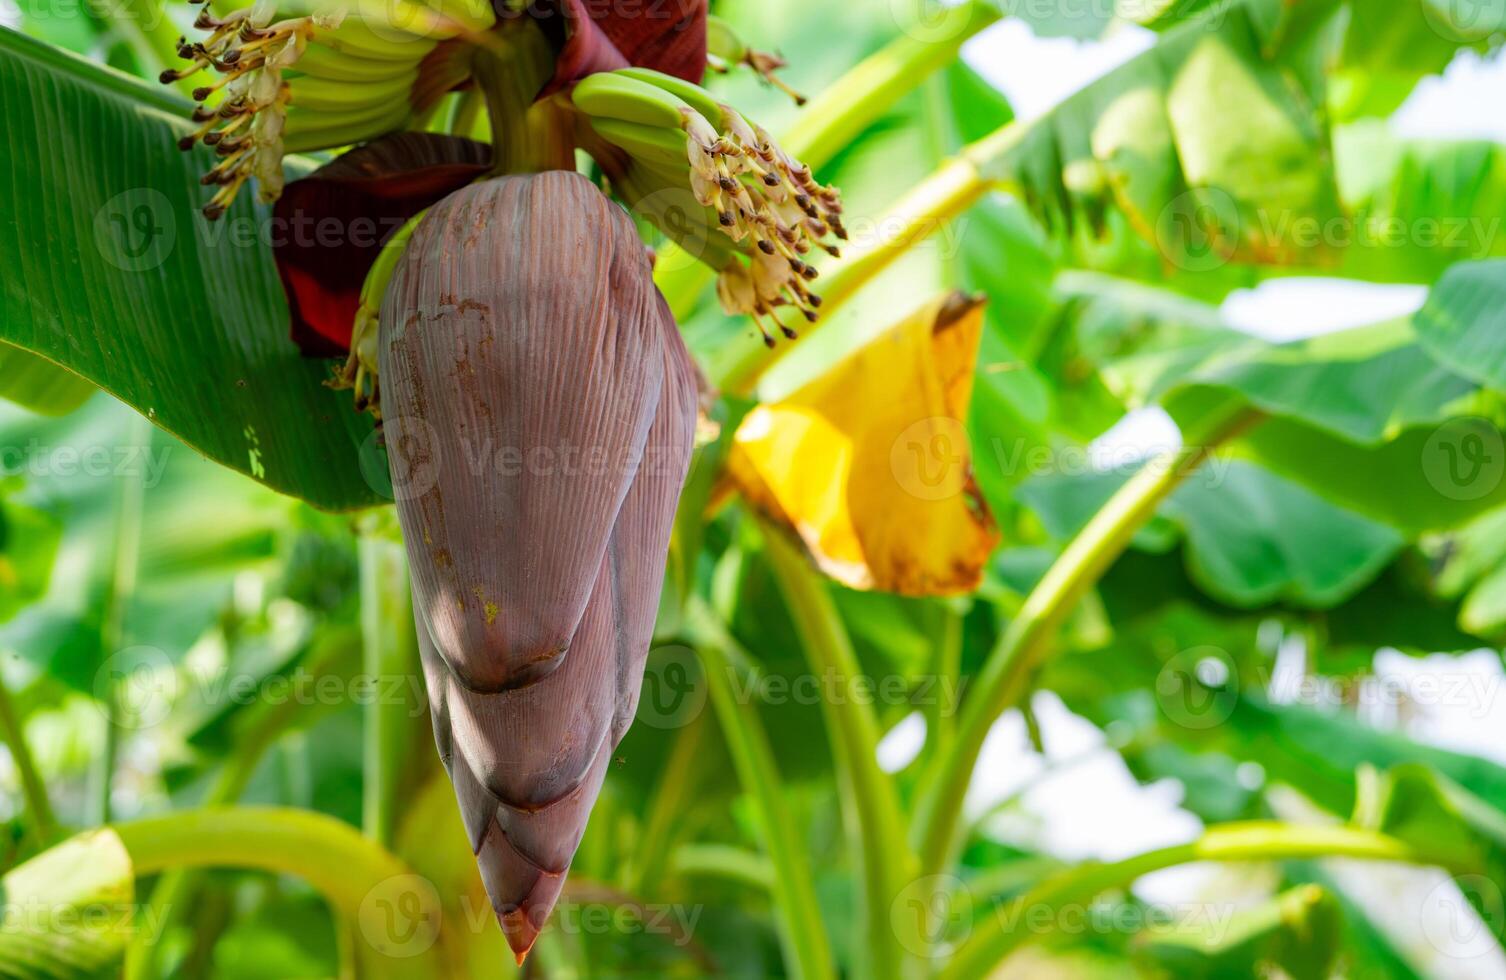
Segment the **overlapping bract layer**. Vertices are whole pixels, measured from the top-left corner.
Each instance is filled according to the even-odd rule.
[[[612,70],[632,65],[647,67],[698,83],[707,68],[707,0],[664,0],[635,3],[603,3],[598,0],[540,0],[532,6],[536,16],[563,18],[564,41],[561,47],[553,87],[559,87],[595,72]]]
[[[273,238],[274,256],[289,304],[293,339],[310,356],[343,356],[350,348],[352,329],[365,276],[385,243],[402,223],[447,195],[486,174],[493,156],[490,146],[462,138],[428,133],[395,133],[348,152],[303,179],[290,183],[274,209],[280,233]]]
[[[381,358],[389,448],[414,583],[415,608],[439,751],[449,770],[481,870],[508,940],[520,954],[529,948],[557,898],[612,753],[633,717],[657,607],[674,512],[689,462],[696,412],[695,372],[668,310],[654,287],[645,250],[626,216],[579,174],[553,172],[495,179],[462,189],[434,206],[415,231],[383,304]]]

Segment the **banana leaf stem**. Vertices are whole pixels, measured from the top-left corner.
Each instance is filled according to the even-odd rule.
[[[58,824],[43,782],[26,738],[23,725],[7,687],[0,678],[0,735],[4,740],[17,772],[26,809],[30,817],[32,834],[44,849],[56,841],[58,830]]]
[[[143,475],[121,476],[116,493],[110,572],[103,593],[100,629],[100,646],[103,657],[108,658],[123,650],[126,638],[127,604],[135,589],[139,566],[145,488]],[[121,734],[120,693],[112,681],[106,691],[104,743],[93,772],[97,823],[107,823],[111,818],[112,794]],[[126,441],[133,445],[151,444],[154,430],[144,417],[133,414],[126,426]]]
[[[1149,521],[1162,503],[1221,445],[1262,418],[1258,412],[1233,399],[1214,408],[1198,425],[1185,433],[1185,445],[1152,458],[1101,508],[1065,549],[1030,594],[974,680],[962,707],[952,750],[938,757],[922,786],[911,834],[925,874],[940,873],[952,860],[965,795],[988,731],[1006,708],[1019,704],[1060,628],[1081,599],[1127,548],[1136,533]]]
[[[690,804],[700,768],[701,750],[703,746],[705,721],[702,714],[680,729],[652,798],[651,808],[644,826],[643,838],[625,875],[627,890],[636,894],[655,894],[669,862],[676,835],[683,830],[683,815]]]
[[[301,877],[325,898],[340,926],[354,928],[357,957],[366,969],[362,976],[419,978],[442,975],[437,943],[409,933],[389,952],[392,916],[398,915],[415,929],[438,929],[442,912],[433,888],[423,888],[406,864],[341,821],[315,812],[272,807],[205,807],[113,825],[125,846],[138,878],[174,869],[215,867],[249,869]]]
[[[763,856],[732,845],[708,844],[685,844],[675,850],[672,860],[674,874],[684,877],[714,877],[744,885],[762,892],[773,892],[776,886],[776,872],[771,862]]]
[[[815,891],[814,880],[799,828],[793,822],[769,741],[755,706],[739,698],[731,679],[733,658],[746,659],[715,613],[699,598],[691,597],[686,606],[686,624],[701,660],[711,701],[720,723],[740,781],[754,806],[768,858],[773,867],[773,907],[780,926],[780,938],[788,974],[797,980],[834,980],[838,976]]]
[[[1048,878],[1019,899],[993,908],[994,914],[979,922],[975,912],[973,933],[939,975],[941,980],[958,980],[989,975],[1013,950],[1041,938],[1064,919],[1063,911],[1086,905],[1103,892],[1127,886],[1149,872],[1198,861],[1260,861],[1337,857],[1439,866],[1460,873],[1478,872],[1458,853],[1443,846],[1424,848],[1381,833],[1345,826],[1307,826],[1268,821],[1254,821],[1213,826],[1194,842],[1151,851],[1116,863],[1081,865]]]
[[[388,696],[388,692],[410,692],[409,684],[390,684],[389,679],[413,676],[419,671],[406,556],[401,544],[384,538],[369,528],[362,531],[358,544],[363,671],[381,693],[363,707],[363,792],[362,823],[365,834],[384,847],[391,847],[403,773],[408,769],[414,747],[414,718],[423,716],[423,706],[410,703],[410,698]]]
[[[952,692],[958,690],[961,672],[964,618],[962,613],[944,603],[937,611],[939,621],[935,630],[935,648],[933,652],[931,697],[923,706],[923,713],[926,723],[926,738],[924,758],[935,758],[949,754],[955,733],[957,704],[953,702]]]
[[[299,722],[308,723],[307,709],[294,698],[280,703],[260,705],[251,723],[238,730],[235,739],[236,751],[228,757],[205,795],[204,806],[222,806],[232,804],[242,795],[266,753],[278,739]],[[158,923],[157,937],[164,935],[188,904],[199,878],[191,869],[175,868],[162,872],[147,899],[152,920]],[[343,676],[356,668],[354,644],[335,640],[322,645],[311,651],[304,665],[312,677]],[[158,975],[156,949],[146,932],[138,932],[127,947],[123,974],[126,980],[151,980]]]
[[[848,819],[858,829],[859,865],[863,871],[862,903],[866,922],[859,945],[870,956],[863,974],[878,977],[900,977],[906,951],[919,948],[900,934],[891,911],[901,889],[913,876],[916,861],[905,839],[903,819],[892,779],[877,766],[878,724],[870,705],[857,697],[824,697],[821,706],[831,741]],[[784,596],[812,670],[820,677],[838,681],[838,690],[851,691],[860,671],[849,636],[825,584],[802,553],[778,530],[763,524],[762,529],[771,568]]]

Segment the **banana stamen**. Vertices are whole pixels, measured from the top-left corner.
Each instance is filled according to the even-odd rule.
[[[178,82],[208,68],[220,76],[192,92],[197,105],[191,117],[198,126],[178,142],[185,152],[200,142],[215,147],[222,160],[201,179],[203,183],[220,187],[202,211],[211,220],[222,216],[250,177],[257,176],[263,200],[276,199],[282,188],[283,133],[290,93],[281,73],[295,64],[317,29],[337,26],[342,15],[312,15],[273,22],[269,7],[261,2],[217,18],[207,6],[200,11],[193,25],[208,35],[193,44],[180,37],[177,54],[190,64],[161,73],[162,83]],[[224,97],[218,108],[203,104],[220,92]]]

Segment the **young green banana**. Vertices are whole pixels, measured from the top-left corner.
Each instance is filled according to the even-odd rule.
[[[391,103],[344,112],[323,112],[311,109],[289,108],[282,137],[284,152],[301,152],[338,147],[368,140],[402,128],[412,112],[406,98]]]
[[[723,107],[707,90],[686,80],[647,68],[630,67],[620,70],[614,74],[648,83],[678,97],[698,112],[720,131],[722,127]]]
[[[644,125],[611,118],[591,118],[590,123],[593,130],[603,138],[626,152],[636,160],[674,169],[683,174],[687,167],[688,155],[687,144],[689,137],[683,130]]]
[[[786,334],[790,333],[773,310],[780,305],[793,305],[808,319],[815,320],[821,301],[805,284],[818,274],[805,257],[816,248],[835,255],[838,249],[829,239],[845,239],[839,194],[815,181],[809,168],[785,153],[765,132],[697,86],[657,72],[633,68],[588,76],[571,93],[576,108],[586,116],[593,134],[615,148],[597,160],[631,205],[667,234],[723,273],[721,294],[730,311],[751,313],[767,338],[773,339],[760,316],[769,318]],[[674,189],[689,193],[690,205],[669,200]]]
[[[414,67],[402,73],[383,80],[354,84],[349,82],[317,78],[311,76],[289,80],[289,106],[332,113],[364,111],[372,107],[387,109],[396,101],[406,103],[412,87],[418,76],[418,69]]]
[[[707,48],[709,56],[719,59],[729,65],[739,64],[747,59],[749,52],[748,46],[727,21],[715,15],[708,15],[706,19]]]
[[[297,85],[297,74],[332,81],[359,83],[378,82],[414,70],[414,62],[370,59],[335,50],[316,39],[309,42],[289,75],[289,80]]]
[[[676,129],[683,129],[695,109],[683,99],[661,87],[617,71],[592,74],[579,82],[572,93],[572,101],[579,110],[592,117],[610,119],[647,126]]]
[[[380,395],[378,371],[378,329],[383,298],[415,229],[428,213],[427,207],[417,213],[394,232],[384,244],[377,258],[368,271],[360,292],[360,302],[353,325],[349,355],[345,364],[330,384],[337,389],[353,389],[356,411],[370,410],[380,422]]]
[[[375,60],[417,63],[437,45],[439,38],[408,33],[404,30],[383,25],[380,32],[358,17],[347,16],[332,29],[318,31],[315,35],[319,43],[337,52],[353,56]]]

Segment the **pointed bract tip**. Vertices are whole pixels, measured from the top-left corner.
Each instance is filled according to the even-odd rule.
[[[519,967],[523,966],[540,933],[539,927],[532,922],[525,905],[509,912],[498,913],[498,920],[505,938],[514,954]]]

